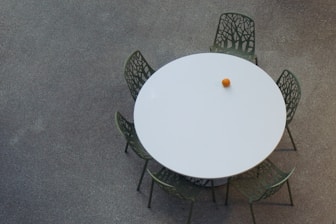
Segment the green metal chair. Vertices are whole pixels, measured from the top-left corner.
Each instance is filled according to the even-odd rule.
[[[293,201],[289,183],[288,179],[293,173],[295,169],[294,167],[290,172],[283,172],[268,159],[267,159],[256,167],[242,174],[232,177],[228,179],[227,187],[225,204],[227,205],[228,201],[229,187],[233,186],[246,197],[248,198],[250,209],[252,215],[253,223],[256,224],[253,208],[253,203],[269,197],[278,192],[286,182],[289,194],[290,204],[293,207]]]
[[[213,202],[215,202],[216,204],[215,189],[214,180],[212,179],[205,179],[189,177],[185,177],[185,179],[194,184],[200,186],[207,187],[211,187],[212,195]]]
[[[300,100],[301,96],[301,90],[299,82],[293,73],[288,70],[285,69],[279,77],[277,81],[276,82],[283,96],[286,106],[287,115],[286,122],[286,130],[287,130],[295,151],[297,150],[295,143],[290,130],[289,125],[293,118]]]
[[[132,96],[135,101],[141,88],[147,80],[155,71],[148,63],[144,57],[139,50],[137,50],[130,55],[125,64],[124,69],[124,75],[128,86]]]
[[[145,160],[145,162],[137,187],[137,191],[139,191],[142,180],[144,176],[149,160],[152,160],[152,158],[147,152],[142,145],[136,133],[134,126],[134,124],[128,121],[117,111],[115,114],[115,121],[116,125],[120,132],[124,136],[126,140],[125,152],[126,154],[129,145],[132,149],[141,159]]]
[[[236,13],[223,13],[220,17],[213,45],[210,47],[210,51],[213,52],[223,53],[230,54],[246,59],[258,65],[258,60],[255,54],[255,24],[253,20],[247,16],[242,14]]]
[[[172,171],[164,167],[160,171],[156,173],[152,173],[148,168],[147,171],[152,178],[152,180],[148,204],[148,208],[151,208],[151,203],[154,186],[154,182],[162,189],[168,193],[184,200],[190,201],[191,203],[188,216],[187,223],[191,223],[191,219],[193,210],[194,203],[195,203],[197,198],[201,191],[206,189],[206,187],[192,183],[183,176]]]

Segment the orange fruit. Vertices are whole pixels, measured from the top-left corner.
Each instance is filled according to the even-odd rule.
[[[230,85],[230,79],[226,78],[222,80],[222,85],[225,87],[229,87]]]

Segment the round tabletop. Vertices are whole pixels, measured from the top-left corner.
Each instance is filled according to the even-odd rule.
[[[140,91],[137,97],[134,110],[134,120],[136,131],[142,144],[151,156],[162,165],[176,172],[190,177],[211,179],[227,177],[241,173],[252,168],[268,157],[278,144],[283,134],[286,121],[286,109],[282,95],[278,87],[271,77],[263,69],[248,61],[235,56],[218,53],[202,53],[187,56],[177,59],[167,64],[155,72],[146,82]],[[224,88],[221,81],[225,78],[230,79],[230,86]]]

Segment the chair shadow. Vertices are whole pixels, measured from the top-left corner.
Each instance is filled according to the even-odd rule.
[[[276,148],[275,151],[283,152],[287,152],[291,151],[295,152],[296,151],[292,148]]]
[[[268,205],[283,206],[293,206],[289,203],[283,202],[285,203],[277,202],[272,202],[262,201],[264,202],[259,202],[255,204],[264,205]]]

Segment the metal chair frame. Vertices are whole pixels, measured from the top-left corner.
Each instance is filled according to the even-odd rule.
[[[139,50],[137,50],[130,55],[125,64],[124,69],[124,76],[132,96],[135,101],[140,90],[144,84],[155,71],[149,64]]]
[[[134,127],[134,124],[128,121],[125,117],[121,115],[121,113],[117,111],[115,114],[115,122],[117,127],[120,132],[125,138],[126,140],[125,152],[126,154],[129,146],[130,146],[133,151],[142,159],[145,160],[145,165],[144,163],[143,169],[141,173],[140,179],[137,186],[137,191],[139,191],[149,160],[152,160],[152,158],[144,148],[139,140]]]
[[[281,74],[276,82],[283,96],[286,106],[287,115],[286,122],[286,129],[288,133],[295,151],[297,151],[297,148],[295,143],[291,132],[289,128],[289,125],[293,119],[294,116],[298,106],[301,96],[301,90],[299,82],[295,75],[290,71],[286,69],[281,73]]]
[[[255,214],[253,208],[253,203],[269,197],[278,192],[285,183],[286,183],[289,195],[290,205],[293,206],[293,200],[291,191],[289,183],[289,178],[293,173],[295,169],[294,167],[290,172],[283,172],[268,159],[256,167],[242,174],[229,178],[227,184],[225,204],[227,205],[228,201],[229,189],[231,185],[233,186],[246,197],[247,197],[252,217],[253,223],[256,224]]]
[[[201,191],[205,189],[205,186],[197,185],[189,181],[186,177],[176,173],[164,167],[160,171],[156,173],[152,173],[148,168],[147,171],[152,178],[152,183],[151,183],[149,199],[148,204],[148,208],[151,208],[151,204],[153,191],[155,183],[163,190],[169,194],[177,197],[181,199],[186,200],[191,202],[190,206],[187,220],[187,224],[191,223],[191,219],[193,211],[194,204],[197,198]]]

